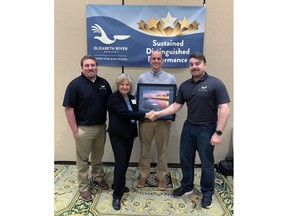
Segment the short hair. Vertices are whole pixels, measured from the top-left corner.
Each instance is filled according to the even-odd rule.
[[[205,54],[199,53],[194,53],[190,55],[189,60],[192,58],[193,58],[204,61],[204,63],[206,63],[206,59],[204,55]]]
[[[122,81],[127,80],[128,80],[128,81],[130,85],[130,89],[129,94],[133,94],[131,93],[134,92],[134,87],[135,87],[133,79],[130,78],[129,75],[122,73],[124,74],[122,74],[116,78],[115,84],[113,90],[113,92],[117,92],[119,89],[119,85]]]
[[[94,60],[97,66],[98,66],[97,60],[96,59],[93,55],[87,54],[88,55],[84,55],[82,58],[80,62],[81,68],[83,67],[83,62],[88,59]]]
[[[152,58],[152,54],[158,52],[161,54],[161,58],[163,59],[163,52],[162,51],[157,49],[158,50],[153,50],[150,55]]]

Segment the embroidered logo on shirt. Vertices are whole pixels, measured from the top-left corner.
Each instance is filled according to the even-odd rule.
[[[207,86],[200,86],[202,87],[197,90],[200,91],[207,91],[207,89],[208,91]]]
[[[106,90],[106,86],[104,85],[100,85],[100,88],[98,89],[102,90]]]

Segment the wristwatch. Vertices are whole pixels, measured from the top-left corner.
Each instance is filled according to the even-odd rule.
[[[218,130],[215,131],[217,135],[221,136],[222,135],[222,131]]]

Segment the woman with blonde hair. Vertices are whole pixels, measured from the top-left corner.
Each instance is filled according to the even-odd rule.
[[[131,154],[135,137],[139,136],[138,135],[137,128],[137,120],[142,121],[146,118],[152,119],[154,116],[154,111],[150,111],[149,113],[137,112],[138,111],[135,98],[132,94],[134,86],[133,80],[126,74],[122,74],[117,77],[114,88],[114,92],[110,96],[108,100],[109,124],[107,132],[108,132],[114,156],[115,161],[114,168],[114,178],[112,186],[113,192],[113,198],[112,205],[115,210],[120,210],[121,206],[121,200],[124,192],[129,192],[129,189],[125,186],[126,180],[126,172],[128,167]]]

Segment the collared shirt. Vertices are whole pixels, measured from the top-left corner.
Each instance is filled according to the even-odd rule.
[[[126,105],[127,103],[128,110],[133,111],[132,106],[131,106],[129,98],[127,98],[126,100],[125,98]],[[129,120],[132,122],[130,123],[134,123],[137,122],[133,119]]]
[[[188,112],[187,119],[191,124],[197,124],[216,123],[217,121],[218,107],[220,104],[229,103],[230,99],[226,87],[222,81],[215,77],[208,75],[205,71],[205,75],[201,79],[196,82],[191,78],[185,81],[180,85],[178,93],[175,102],[180,104],[184,104],[186,102],[188,108]]]
[[[156,73],[151,70],[140,75],[138,79],[137,83],[157,84],[173,84],[177,85],[176,80],[176,78],[171,74],[162,70],[157,73]],[[136,97],[137,93],[137,89],[135,89],[135,91],[133,95]]]
[[[94,83],[86,77],[81,72],[81,75],[70,82],[66,89],[62,106],[66,107],[66,106],[74,108],[74,111],[76,119],[77,125],[92,125],[101,124],[105,123],[106,119],[107,111],[107,102],[108,98],[112,92],[111,88],[108,82],[104,78],[97,76],[97,77]]]
[[[171,74],[162,70],[160,72],[156,73],[155,73],[152,71],[148,71],[140,75],[138,79],[137,83],[143,83],[160,84],[176,84],[176,80],[174,76],[174,75]]]

